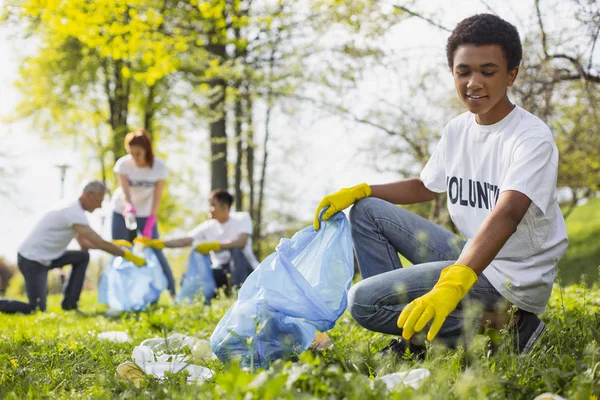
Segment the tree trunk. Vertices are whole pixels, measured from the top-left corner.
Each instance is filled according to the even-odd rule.
[[[234,174],[235,208],[239,211],[243,210],[243,206],[244,202],[242,190],[242,173],[244,154],[244,143],[242,134],[243,124],[243,95],[242,91],[245,86],[243,83],[245,77],[236,81],[234,93],[234,129],[236,149],[236,160]],[[245,47],[236,47],[235,55],[237,60],[242,66],[244,73],[246,70],[246,60],[247,52]],[[236,42],[240,41],[242,33],[240,27],[234,28],[234,35]],[[239,17],[248,13],[238,7],[233,7],[235,13]]]
[[[211,111],[210,134],[211,146],[211,189],[228,189],[227,152],[226,115],[225,111],[226,95],[226,81],[221,77],[216,77],[209,82],[211,89],[210,109]],[[212,44],[206,47],[210,53],[220,62],[225,61],[226,53],[225,45],[220,44]],[[213,34],[208,36],[212,38]]]
[[[211,155],[211,190],[222,188],[228,189],[227,162],[227,144],[226,125],[224,109],[225,97],[225,84],[223,80],[218,80],[219,82],[213,84],[218,90],[210,104],[210,108],[216,114],[215,120],[210,123]]]
[[[234,177],[235,196],[235,208],[239,211],[243,210],[242,178],[243,154],[242,124],[243,114],[242,100],[240,94],[236,93],[234,108],[235,128],[236,158]],[[239,84],[237,88],[236,92],[239,92]]]
[[[109,123],[113,132],[113,141],[112,145],[114,162],[127,153],[124,147],[124,139],[128,131],[127,123],[130,92],[130,80],[123,77],[121,71],[124,65],[123,61],[114,61],[110,59],[104,61],[103,66],[105,77],[105,93],[108,99],[110,115],[109,116]]]
[[[155,91],[155,85],[151,85],[148,89],[144,110],[144,119],[143,126],[152,136],[154,135],[152,127],[155,111],[154,99]]]
[[[257,216],[255,224],[255,232],[254,236],[257,240],[261,240],[262,230],[262,214],[264,203],[264,191],[266,183],[266,171],[268,163],[268,149],[269,127],[272,108],[271,101],[271,94],[270,91],[267,100],[267,108],[265,122],[265,135],[263,145],[263,156],[261,174],[259,185],[259,190],[257,210]],[[262,255],[259,250],[258,258],[261,259]]]
[[[249,204],[248,209],[252,219],[256,222],[255,196],[254,165],[255,160],[254,156],[255,146],[254,141],[253,118],[253,104],[249,92],[249,88],[245,88],[245,93],[244,100],[246,123],[246,168],[247,178],[249,187],[248,202]]]

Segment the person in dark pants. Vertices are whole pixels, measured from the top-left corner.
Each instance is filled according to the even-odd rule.
[[[61,305],[64,310],[75,310],[82,290],[89,259],[88,249],[100,249],[116,256],[121,256],[139,266],[145,265],[145,260],[141,257],[135,256],[128,250],[123,250],[115,244],[104,240],[91,229],[85,213],[100,208],[106,192],[104,184],[98,181],[92,181],[85,186],[81,195],[75,202],[62,203],[45,214],[37,224],[18,250],[18,266],[24,277],[28,303],[0,298],[0,312],[9,313],[29,313],[39,309],[45,311],[46,305],[48,270],[69,265],[73,266],[64,287],[64,298]],[[74,237],[80,245],[82,250],[65,250]]]
[[[224,189],[215,189],[209,197],[209,219],[199,225],[186,237],[164,241],[155,239],[139,238],[135,240],[155,249],[185,247],[195,245],[195,250],[203,254],[210,254],[214,276],[217,287],[225,287],[228,293],[231,286],[241,286],[251,271],[257,267],[259,263],[252,250],[252,221],[250,215],[245,212],[231,212],[230,208],[233,203],[233,196]],[[232,280],[229,285],[228,274]]]
[[[168,175],[168,169],[164,161],[154,155],[150,135],[143,128],[126,135],[124,144],[128,154],[120,158],[116,163],[113,169],[119,179],[119,186],[112,199],[113,214],[112,219],[112,238],[131,241],[136,237],[139,231],[144,237],[157,239],[159,235],[157,216],[165,182]],[[161,249],[155,249],[154,252],[168,281],[168,289],[174,299],[176,293],[175,282],[171,268]],[[136,222],[136,226],[127,228],[126,217],[132,217]]]

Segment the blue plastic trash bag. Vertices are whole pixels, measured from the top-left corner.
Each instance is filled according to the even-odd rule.
[[[317,330],[326,331],[332,328],[347,306],[347,294],[351,285],[354,269],[353,251],[349,223],[343,213],[337,213],[329,220],[321,224],[321,229],[315,232],[312,226],[299,231],[290,239],[281,239],[274,253],[267,257],[247,279],[241,288],[236,302],[220,321],[211,337],[212,350],[222,362],[239,358],[242,366],[269,368],[269,364],[276,359],[306,350],[311,345]]]
[[[138,267],[132,262],[128,261],[121,257],[114,257],[104,270],[100,279],[98,291],[98,303],[106,304],[114,311],[137,311],[144,310],[146,306],[157,301],[162,291],[167,288],[167,279],[153,250],[146,247],[143,251],[143,255],[147,262],[146,266]]]
[[[188,260],[188,267],[181,280],[181,287],[177,295],[176,302],[192,302],[201,294],[204,296],[205,304],[210,304],[212,298],[214,297],[216,286],[212,270],[210,257],[207,255],[202,255],[196,251],[192,250]]]

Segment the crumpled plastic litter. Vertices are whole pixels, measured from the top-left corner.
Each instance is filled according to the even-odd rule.
[[[193,361],[200,362],[210,359],[216,359],[216,356],[212,352],[208,341],[185,335],[178,333],[174,333],[165,338],[153,338],[144,340],[140,345],[135,347],[132,353],[132,358],[135,363],[144,373],[152,375],[160,380],[164,379],[166,372],[174,373],[184,371],[188,371],[189,375],[187,379],[188,383],[200,383],[211,379],[214,375],[214,371],[209,368],[190,363]],[[184,353],[184,347],[189,348],[189,354]]]
[[[425,368],[417,368],[409,371],[397,372],[378,377],[375,379],[383,382],[386,386],[388,390],[392,390],[400,384],[410,387],[414,389],[418,389],[422,385],[423,381],[427,379],[430,375],[430,371]]]
[[[127,343],[132,342],[132,340],[130,336],[125,332],[121,331],[105,331],[107,332],[102,332],[97,334],[97,338],[101,340],[105,340],[118,343]]]
[[[182,347],[188,347],[191,352],[191,359],[194,361],[202,361],[206,359],[215,359],[216,357],[212,350],[208,341],[179,333],[174,333],[165,338],[153,338],[144,340],[140,343],[140,347],[147,347],[152,351],[154,355],[159,356],[170,354],[181,355]]]
[[[534,398],[533,400],[567,400],[567,399],[561,396],[550,392],[545,392],[547,393],[543,393]]]
[[[321,352],[327,349],[332,349],[334,345],[333,341],[331,339],[327,333],[323,332],[320,332],[316,334],[312,344],[311,344],[310,348],[315,351],[319,351]]]

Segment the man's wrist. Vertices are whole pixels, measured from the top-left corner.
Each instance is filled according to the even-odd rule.
[[[449,284],[456,287],[460,287],[461,291],[461,297],[464,297],[470,289],[477,281],[478,277],[474,270],[463,264],[452,264],[442,270],[439,281],[435,286]]]

